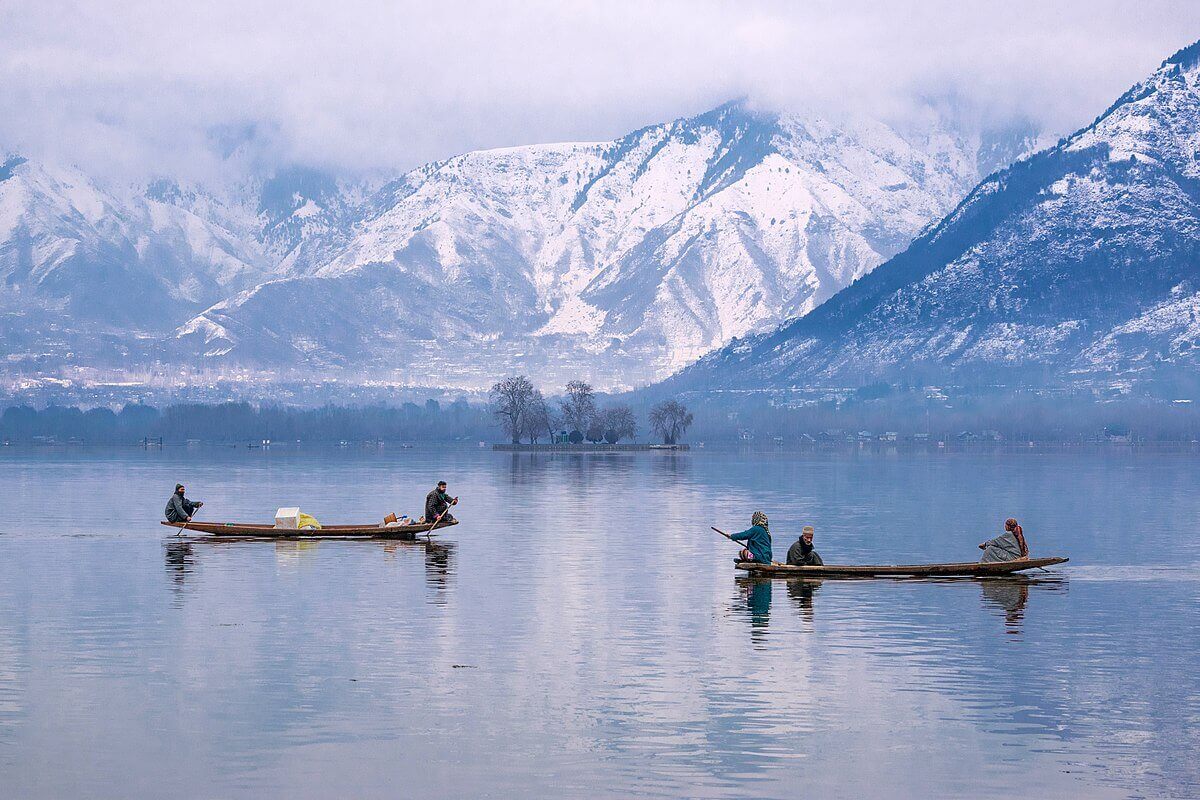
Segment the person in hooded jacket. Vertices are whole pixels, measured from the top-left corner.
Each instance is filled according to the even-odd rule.
[[[745,547],[741,552],[741,561],[752,561],[768,564],[772,563],[772,555],[771,536],[769,532],[769,522],[766,514],[761,511],[756,511],[752,514],[751,527],[744,531],[729,535],[732,540],[746,543]]]
[[[171,522],[190,522],[196,510],[204,504],[199,501],[191,501],[185,497],[185,487],[181,484],[177,484],[174,492],[168,501],[164,512],[167,520]]]

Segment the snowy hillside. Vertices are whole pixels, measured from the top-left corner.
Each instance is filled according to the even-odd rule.
[[[980,157],[1008,159],[1028,144],[1019,134],[986,141],[935,130],[903,135],[877,122],[860,119],[844,125],[754,113],[734,103],[705,114],[640,130],[614,142],[531,146],[471,153],[418,168],[358,203],[313,203],[304,224],[330,233],[310,238],[301,250],[333,256],[285,259],[273,280],[224,300],[178,329],[178,352],[208,364],[335,370],[411,382],[483,387],[501,370],[527,371],[548,382],[581,375],[602,386],[627,386],[661,377],[735,337],[766,329],[811,309],[906,245],[924,226],[947,211],[991,165]]]
[[[149,199],[123,200],[102,190],[75,170],[38,164],[13,156],[0,169],[0,274],[6,306],[19,298],[67,310],[81,323],[102,320],[151,330],[167,328],[233,290],[262,281],[265,265],[246,253],[245,243],[179,207]]]
[[[770,333],[741,341],[711,355],[670,382],[670,387],[789,386],[900,377],[938,382],[951,378],[1110,382],[1195,375],[1200,361],[1200,44],[1196,44],[1168,59],[1155,74],[1131,89],[1091,125],[1049,149],[1016,164],[981,183],[957,209],[905,251],[807,316]]]

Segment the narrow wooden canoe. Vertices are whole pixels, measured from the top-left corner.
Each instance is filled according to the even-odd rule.
[[[318,529],[295,529],[277,528],[270,524],[206,522],[177,523],[164,520],[160,523],[170,527],[184,529],[191,533],[206,533],[221,537],[238,537],[296,539],[413,539],[417,534],[431,530],[432,523],[421,523],[405,526],[381,527],[377,525],[328,525]],[[437,531],[459,523],[455,521],[438,523]]]
[[[737,562],[736,567],[753,575],[786,578],[831,576],[847,577],[970,577],[1012,574],[1030,569],[1066,563],[1069,558],[1051,557],[986,563],[976,562],[909,565],[845,565],[797,566],[751,562]]]

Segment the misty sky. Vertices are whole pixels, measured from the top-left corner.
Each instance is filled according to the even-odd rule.
[[[1030,2],[852,2],[609,2],[531,0],[519,3],[254,0],[78,2],[7,0],[0,5],[0,150],[73,162],[97,173],[143,177],[165,173],[200,179],[223,169],[222,156],[235,150],[240,169],[299,163],[350,173],[397,170],[471,149],[548,141],[609,139],[639,126],[705,110],[733,97],[746,96],[761,107],[833,115],[845,111],[902,119],[933,103],[977,122],[1029,117],[1056,135],[1082,126],[1171,53],[1200,37],[1200,2],[1079,0]]]

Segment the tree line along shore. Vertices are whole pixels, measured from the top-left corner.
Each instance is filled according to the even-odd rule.
[[[731,395],[689,395],[653,402],[637,394],[608,399],[573,381],[560,397],[546,397],[519,376],[498,381],[487,404],[457,400],[392,405],[296,407],[238,402],[209,404],[185,403],[156,407],[139,403],[98,407],[13,405],[0,412],[0,444],[132,444],[151,440],[171,444],[200,443],[301,442],[320,443],[392,442],[581,444],[680,443],[782,445],[827,444],[870,441],[897,442],[943,441],[948,443],[1007,442],[1156,444],[1188,443],[1200,440],[1200,409],[1186,397],[1113,397],[971,388],[922,389],[870,386],[835,391],[771,392]]]

